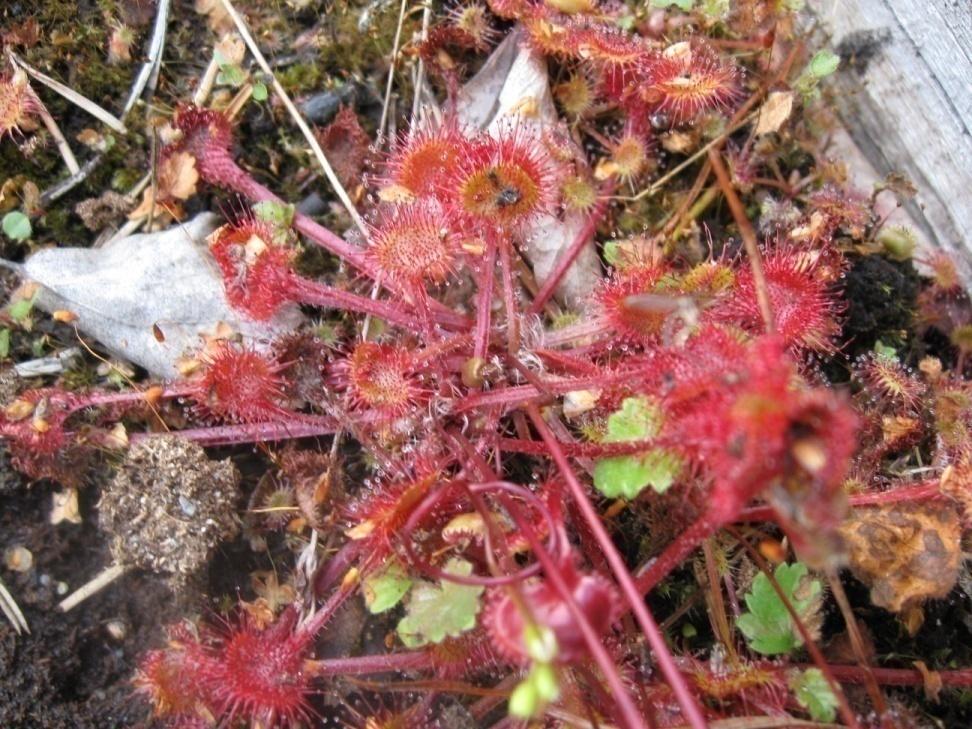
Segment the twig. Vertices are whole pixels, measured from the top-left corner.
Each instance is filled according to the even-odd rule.
[[[147,59],[141,68],[130,91],[129,96],[123,108],[122,119],[127,116],[144,90],[151,77],[157,74],[163,53],[170,0],[159,0],[155,22]]]
[[[127,572],[130,568],[125,565],[114,564],[106,568],[59,603],[58,608],[61,612],[67,612],[109,585]]]
[[[715,148],[710,148],[707,153],[722,192],[726,199],[743,241],[749,258],[753,276],[757,300],[767,333],[772,334],[775,330],[775,321],[760,253],[756,234],[751,222],[747,217],[744,206],[736,193],[728,172],[722,160],[721,153]]]
[[[44,104],[38,99],[38,113],[48,131],[54,140],[60,154],[72,176],[78,175],[81,171],[79,164],[65,137]]]
[[[261,69],[270,79],[273,90],[279,97],[295,123],[309,144],[318,162],[335,192],[357,227],[367,240],[370,236],[368,229],[330,164],[314,135],[289,96],[278,80],[256,43],[243,19],[230,0],[220,0],[223,6],[235,24],[247,47]]]
[[[394,81],[394,73],[396,69],[402,30],[407,6],[407,0],[401,0],[400,8],[393,43],[392,53],[383,102],[382,113],[378,127],[377,134],[376,146],[380,148],[384,139],[392,90]]]
[[[426,72],[425,65],[423,59],[419,57],[417,68],[410,122],[410,129],[415,129],[421,107],[421,102]],[[420,37],[420,41],[425,41],[427,37],[432,12],[430,3],[425,3],[423,10],[422,23]]]
[[[86,162],[76,174],[74,174],[41,193],[40,198],[40,204],[43,207],[53,202],[62,197],[87,178],[92,171],[97,167],[104,158],[104,153],[98,153]]]
[[[856,619],[841,582],[835,570],[829,568],[826,573],[829,585],[844,619],[852,649],[859,666],[863,669],[866,677],[865,685],[878,716],[884,717],[887,713],[888,707],[867,661],[860,631]]]
[[[28,625],[20,608],[1,580],[0,581],[0,608],[17,633],[25,632],[29,634],[30,632]]]
[[[10,53],[10,57],[15,65],[23,69],[28,75],[57,93],[89,114],[121,134],[128,133],[124,123],[108,111],[91,100],[76,91],[34,68],[21,59],[16,54]]]
[[[219,71],[219,66],[214,54],[209,63],[194,93],[192,100],[193,105],[198,106],[203,106],[208,98],[211,92]]]
[[[630,202],[634,202],[653,195],[664,186],[674,177],[703,156],[708,154],[709,150],[724,142],[733,133],[756,119],[758,112],[754,112],[743,118],[734,124],[729,125],[723,132],[673,168],[666,174],[632,197],[618,196],[614,199]]]

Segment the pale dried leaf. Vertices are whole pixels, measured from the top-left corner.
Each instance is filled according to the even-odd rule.
[[[212,30],[217,33],[224,33],[236,27],[233,22],[221,0],[195,0],[194,8],[197,13],[207,16],[207,23]]]
[[[792,91],[774,91],[769,94],[766,101],[760,109],[755,132],[756,136],[777,132],[788,119],[793,109],[794,95]]]
[[[220,54],[221,58],[225,63],[237,65],[243,62],[245,54],[245,44],[236,32],[226,34],[214,45],[214,51]]]
[[[259,343],[299,326],[303,316],[293,307],[267,322],[255,322],[235,310],[225,298],[223,281],[203,241],[218,223],[218,217],[205,212],[185,224],[155,233],[129,236],[97,249],[55,248],[38,251],[23,264],[24,275],[41,286],[34,304],[46,312],[68,309],[78,315],[76,327],[98,340],[113,355],[140,365],[154,375],[165,378],[178,378],[177,360],[203,344],[203,337],[229,328],[250,342]]]
[[[56,492],[52,494],[52,508],[49,516],[49,520],[52,525],[57,525],[64,521],[74,524],[80,524],[82,520],[79,509],[78,494],[76,489],[72,487],[60,492]]]

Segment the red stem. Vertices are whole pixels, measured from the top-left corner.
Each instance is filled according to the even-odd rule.
[[[321,419],[316,421],[304,420],[291,422],[248,423],[188,429],[176,431],[179,436],[193,441],[202,446],[217,446],[247,443],[284,440],[332,434],[340,428],[332,419]],[[170,431],[135,433],[129,436],[130,443],[134,444],[148,439],[172,434]]]
[[[305,662],[305,667],[308,672],[317,677],[348,675],[364,675],[394,671],[416,670],[432,668],[435,664],[432,655],[427,651],[412,651],[408,652],[329,659]]]
[[[293,227],[313,242],[349,263],[375,281],[382,279],[380,273],[367,257],[362,249],[349,243],[339,236],[300,212],[294,212]],[[284,202],[270,190],[256,180],[230,158],[229,173],[217,182],[252,201],[261,202],[266,201],[280,203]],[[440,302],[433,300],[429,303],[436,314],[454,314]],[[405,288],[394,281],[387,281],[382,284],[401,295],[407,295]]]
[[[636,370],[625,370],[575,378],[553,378],[543,380],[543,386],[548,393],[555,395],[583,389],[598,388],[624,383],[634,383],[644,379],[647,369],[641,368]],[[528,403],[542,395],[538,388],[530,385],[508,387],[486,392],[469,395],[457,403],[454,413],[459,413],[484,407],[497,406],[512,407]]]
[[[479,289],[477,295],[477,311],[475,327],[474,352],[475,357],[485,360],[489,342],[489,334],[493,293],[494,271],[497,253],[498,243],[494,236],[489,236],[479,278]]]
[[[867,679],[867,671],[871,672],[874,678],[879,684],[887,686],[924,686],[925,678],[918,669],[865,667],[854,665],[830,665],[830,669],[837,680],[849,683],[865,683]],[[935,676],[942,681],[943,686],[952,687],[972,687],[972,669],[960,669],[947,671],[934,671]]]
[[[852,495],[847,500],[852,507],[874,505],[882,505],[901,502],[940,498],[944,496],[940,489],[940,482],[937,478],[917,484],[899,487],[886,491],[861,493]],[[736,521],[775,521],[776,517],[774,507],[766,505],[762,505],[744,509]]]
[[[703,514],[666,547],[664,551],[647,566],[637,577],[635,583],[640,594],[646,594],[656,587],[670,572],[676,568],[697,548],[718,529],[718,525],[709,514]]]
[[[303,278],[294,276],[292,295],[303,303],[324,307],[337,308],[371,315],[417,332],[424,329],[424,324],[419,317],[408,312],[404,307],[379,299],[374,299],[356,294]],[[467,324],[463,317],[454,314],[450,317],[446,317],[441,314],[432,315],[445,325],[443,319],[448,318],[451,325],[460,325]]]
[[[707,725],[703,715],[683,676],[678,669],[658,625],[648,610],[640,593],[623,559],[615,547],[598,514],[588,498],[584,488],[576,476],[558,441],[535,405],[530,404],[526,406],[527,413],[541,437],[549,447],[551,456],[563,476],[584,519],[592,531],[606,558],[618,583],[658,662],[660,670],[671,688],[690,726],[694,729],[706,729]]]
[[[500,495],[500,501],[530,545],[532,551],[543,567],[545,576],[554,586],[581,632],[586,645],[592,656],[599,667],[613,695],[613,699],[618,702],[617,710],[626,727],[641,728],[646,726],[631,697],[625,687],[614,663],[608,654],[601,640],[579,607],[558,566],[547,552],[534,532],[530,524],[510,498]]]

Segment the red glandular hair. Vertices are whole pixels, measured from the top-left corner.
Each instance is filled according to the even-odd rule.
[[[514,232],[541,213],[550,211],[558,198],[561,174],[543,143],[518,127],[507,127],[494,136],[482,134],[464,144],[447,185],[446,206],[451,214],[474,229],[496,229]]]
[[[312,637],[297,628],[297,611],[289,607],[273,624],[262,629],[244,615],[240,623],[220,632],[204,626],[195,631],[186,625],[173,628],[167,649],[149,652],[143,659],[135,681],[137,688],[151,699],[157,715],[179,721],[209,714],[229,726],[236,720],[268,728],[296,726],[310,717],[309,696],[311,692],[310,677],[304,672],[304,663],[310,652]]]
[[[251,216],[231,225],[224,225],[213,233],[209,240],[210,250],[222,274],[227,298],[232,305],[257,320],[265,320],[273,316],[283,304],[290,300],[289,293],[293,287],[292,251],[275,240],[274,230],[270,225]]]
[[[654,57],[653,51],[642,39],[610,26],[593,22],[575,21],[570,27],[566,43],[575,56],[592,64],[600,78],[600,93],[607,98],[619,103],[628,96],[630,86],[639,84],[643,78],[643,66],[647,59]]]
[[[219,420],[234,422],[257,422],[270,420],[288,412],[281,404],[285,399],[285,382],[280,373],[282,366],[267,356],[249,348],[222,341],[211,353],[207,353],[202,374],[194,383],[193,397],[200,411]]]
[[[373,486],[367,486],[345,509],[346,522],[351,526],[347,533],[351,538],[362,542],[361,552],[364,556],[363,571],[380,566],[394,550],[401,531],[417,507],[439,481],[441,474],[434,466],[423,462],[417,466],[414,475],[393,480],[379,482]]]
[[[458,244],[454,235],[446,224],[441,207],[433,199],[404,204],[384,209],[379,220],[372,233],[368,256],[374,263],[376,268],[391,280],[416,286],[425,282],[442,283],[452,274]]]
[[[51,478],[67,485],[75,485],[81,475],[72,460],[74,455],[71,439],[65,431],[65,421],[80,400],[76,395],[53,388],[26,391],[0,412],[0,434],[7,442],[12,464],[19,470],[34,479]]]
[[[362,342],[344,359],[336,361],[331,368],[331,383],[347,393],[351,409],[375,412],[381,418],[396,418],[405,414],[423,399],[425,392],[414,370],[413,359],[409,350],[401,346],[385,343]]]
[[[230,152],[233,141],[232,127],[228,119],[220,112],[191,105],[185,105],[178,108],[172,120],[173,126],[182,133],[182,138],[168,147],[169,151],[186,151],[195,158],[197,170],[204,181],[210,184],[228,187],[235,187],[230,181],[239,176],[241,171],[234,162]]]
[[[604,280],[595,291],[594,298],[597,308],[620,337],[629,342],[644,343],[657,340],[663,329],[666,319],[670,312],[661,310],[652,311],[646,308],[633,305],[632,297],[651,293],[667,272],[667,268],[661,265],[644,264],[636,265],[614,273],[611,278]]]
[[[641,57],[637,82],[626,89],[627,94],[646,106],[650,113],[663,115],[672,126],[688,123],[704,112],[716,109],[727,109],[741,94],[739,68],[726,59],[719,56],[700,40],[675,43],[659,53]]]
[[[424,129],[399,140],[386,165],[387,183],[398,186],[408,195],[415,197],[433,197],[444,192],[442,181],[450,177],[461,158],[461,152],[465,139],[454,121],[447,121],[437,127]]]
[[[883,410],[899,407],[903,407],[906,413],[916,413],[920,411],[923,401],[927,394],[927,389],[923,382],[896,359],[872,353],[859,358],[853,368],[854,376],[863,387],[870,404],[877,405]]]
[[[40,102],[30,87],[25,72],[18,70],[12,74],[6,75],[0,75],[0,142],[5,135],[13,137],[20,134],[23,126],[30,123],[31,117],[38,113],[41,108]]]
[[[774,485],[796,494],[826,518],[825,510],[838,489],[856,445],[857,418],[846,400],[826,388],[808,388],[799,381],[794,364],[788,357],[781,337],[764,336],[747,343],[720,327],[705,326],[682,350],[673,350],[658,359],[655,375],[667,417],[662,434],[705,470],[714,483],[709,498],[709,510],[721,518],[731,518],[748,500]]]
[[[763,265],[770,305],[774,315],[776,330],[788,347],[797,350],[811,350],[821,352],[833,352],[835,339],[840,329],[837,319],[840,308],[830,279],[832,275],[821,263],[823,252],[800,248],[794,244],[783,244],[770,248],[764,248]],[[737,273],[735,293],[712,314],[719,320],[734,323],[754,333],[763,331],[764,325],[758,303],[755,278],[748,264],[744,261]]]

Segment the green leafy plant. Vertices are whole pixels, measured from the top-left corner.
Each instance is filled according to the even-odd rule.
[[[3,232],[10,239],[18,242],[22,242],[29,239],[32,234],[32,229],[30,221],[26,215],[19,211],[11,211],[4,216],[1,224]]]
[[[737,625],[747,639],[751,649],[765,655],[777,655],[790,653],[803,645],[803,640],[794,623],[789,612],[765,574],[759,573],[744,598],[748,611],[739,618]],[[803,622],[813,624],[820,607],[822,588],[820,581],[809,577],[807,566],[799,562],[792,564],[781,564],[774,570],[774,577],[785,595]]]
[[[477,615],[480,609],[480,596],[484,590],[483,586],[463,585],[443,579],[439,584],[423,581],[417,582],[411,591],[406,602],[407,615],[397,624],[398,635],[406,646],[412,648],[432,643],[439,643],[447,637],[456,636],[475,627]],[[461,559],[452,559],[446,564],[445,572],[459,576],[469,576],[472,572],[472,563]]]
[[[631,499],[637,496],[645,487],[650,486],[658,493],[664,492],[671,486],[681,469],[682,463],[678,456],[666,448],[657,447],[640,454],[605,458],[596,463],[594,475],[594,485],[604,495],[613,498],[621,496]],[[607,418],[607,433],[603,440],[607,443],[629,442],[649,439],[659,434],[663,416],[659,407],[646,397],[633,397],[624,400],[620,409]]]
[[[794,671],[790,674],[788,683],[798,702],[810,715],[815,721],[830,722],[835,720],[838,701],[822,671],[817,668],[811,668],[804,671]]]
[[[391,560],[383,569],[368,576],[363,580],[362,589],[367,608],[373,615],[384,612],[399,604],[414,582],[408,576],[403,566],[396,560]]]

